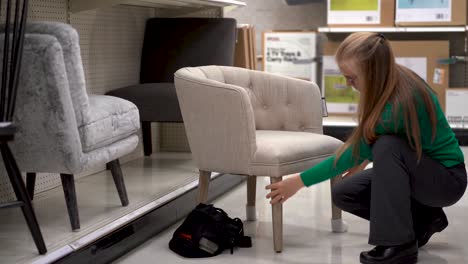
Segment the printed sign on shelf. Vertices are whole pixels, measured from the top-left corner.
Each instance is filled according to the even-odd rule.
[[[380,0],[328,0],[327,13],[328,24],[379,24],[381,21],[380,13],[381,5]]]
[[[264,65],[263,69],[267,72],[281,74],[290,77],[316,82],[316,32],[266,32],[264,35],[264,47],[263,51]]]
[[[396,16],[395,20],[398,24],[398,22],[450,22],[452,17],[451,11],[452,5],[452,0],[397,0],[396,9]]]
[[[352,87],[347,85],[345,77],[342,74],[335,60],[334,56],[323,56],[322,88],[322,94],[325,96],[329,113],[350,114],[354,113],[357,111],[360,93]],[[427,57],[397,57],[395,62],[412,70],[422,78],[422,79],[427,80]]]
[[[468,107],[465,106],[468,100],[468,89],[464,88],[453,88],[446,90],[446,113],[447,119],[449,123],[452,127],[461,128],[468,128]]]
[[[427,58],[425,57],[395,57],[396,63],[397,63],[406,67],[412,70],[424,80],[427,81]]]
[[[359,93],[352,87],[347,85],[345,77],[342,74],[335,60],[334,56],[323,56],[323,79],[322,85],[323,89],[322,94],[324,94],[327,103],[328,113],[355,113],[357,110],[357,105],[359,101]]]
[[[439,68],[435,68],[434,70],[433,83],[436,84],[442,85],[444,81],[445,74],[445,70]]]

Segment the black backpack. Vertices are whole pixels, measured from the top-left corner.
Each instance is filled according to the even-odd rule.
[[[195,209],[191,211],[180,227],[178,227],[174,233],[172,238],[169,243],[169,248],[173,251],[182,256],[189,258],[195,258],[210,257],[218,255],[224,250],[229,248],[232,255],[234,247],[251,247],[251,237],[244,236],[243,223],[239,218],[231,218],[221,209],[217,208],[212,205],[208,205],[200,203]]]

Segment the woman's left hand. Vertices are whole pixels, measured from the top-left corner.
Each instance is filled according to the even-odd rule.
[[[271,198],[270,204],[283,203],[291,197],[298,191],[305,186],[299,174],[294,174],[293,176],[289,177],[282,181],[272,184],[266,186],[266,190],[271,190],[266,197],[267,199]]]

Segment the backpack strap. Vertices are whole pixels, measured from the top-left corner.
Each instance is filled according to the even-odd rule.
[[[247,236],[244,235],[243,225],[242,220],[238,218],[234,218],[233,220],[241,229],[239,233],[235,238],[233,245],[241,248],[248,248],[252,247],[252,244],[251,237]],[[231,253],[232,251],[232,246],[231,248]]]

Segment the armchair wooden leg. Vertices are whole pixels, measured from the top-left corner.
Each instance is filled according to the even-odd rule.
[[[143,141],[144,155],[146,156],[150,156],[152,153],[152,139],[151,126],[151,122],[147,121],[142,121],[142,133]]]
[[[76,232],[80,230],[79,214],[78,210],[76,194],[75,188],[74,175],[70,174],[60,174],[61,179],[68,212],[71,224],[72,230]]]
[[[342,216],[342,210],[335,205],[332,199],[331,203],[332,211],[332,217],[331,221],[332,231],[335,232],[339,233],[343,233],[347,231],[348,227],[347,223],[343,221]],[[342,176],[337,176],[333,178],[331,178],[330,183],[331,191],[333,188],[334,184],[335,184],[342,180]]]
[[[127,206],[129,203],[128,197],[122,171],[121,168],[120,163],[118,159],[117,159],[108,163],[109,168],[110,166],[111,173],[113,177],[122,205],[123,206]]]
[[[35,187],[36,175],[36,173],[32,173],[28,172],[27,174],[26,172],[26,184],[28,193],[30,200],[33,200]]]
[[[10,149],[6,143],[0,143],[0,149],[3,159],[5,168],[9,177],[11,184],[16,196],[17,200],[22,203],[21,208],[27,224],[37,248],[40,254],[45,254],[47,250],[35,213],[30,200],[29,199],[26,188],[19,169],[16,162]]]
[[[209,185],[211,177],[211,172],[207,171],[199,170],[199,187],[198,185],[199,191],[197,201],[199,203],[206,203],[208,199],[208,193]]]
[[[273,232],[274,248],[275,252],[279,253],[282,252],[283,246],[283,214],[282,210],[283,208],[281,203],[277,203],[273,205],[272,206],[272,212]],[[271,184],[276,183],[282,181],[282,177],[270,177]]]
[[[257,177],[255,176],[248,176],[247,181],[247,196],[246,215],[247,221],[255,221],[256,219],[256,183]]]

